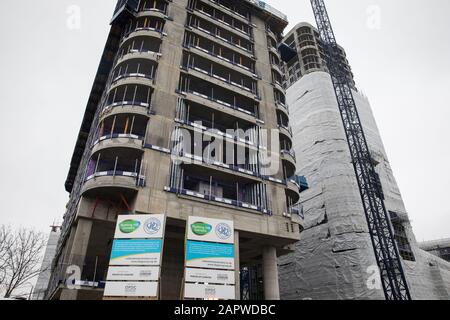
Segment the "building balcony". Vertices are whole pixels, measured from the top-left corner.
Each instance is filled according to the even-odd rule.
[[[143,150],[143,145],[144,137],[132,134],[113,134],[111,135],[107,135],[99,137],[93,144],[92,153],[96,153],[103,150],[107,149],[116,148],[127,148],[139,150]]]
[[[217,43],[225,46],[229,48],[247,56],[254,59],[253,45],[250,41],[234,35],[225,30],[221,30],[215,25],[211,23],[205,23],[204,20],[198,19],[197,17],[191,16],[195,19],[188,24],[186,28],[191,30],[197,34],[207,37],[208,39]],[[203,23],[199,22],[203,20]]]
[[[282,80],[281,79],[279,80],[274,80],[273,79],[272,84],[277,90],[281,91],[284,91],[284,88],[282,84]]]
[[[131,60],[138,60],[136,59],[148,60],[157,63],[159,59],[162,55],[158,52],[149,51],[143,50],[138,50],[135,49],[128,51],[125,55],[124,50],[117,60],[116,64],[115,65],[117,66],[128,62]]]
[[[113,103],[108,105],[104,107],[100,115],[100,120],[103,120],[108,117],[116,115],[129,114],[135,115],[139,115],[149,118],[153,113],[153,107],[149,104],[144,102],[132,101],[120,101],[122,102]]]
[[[111,114],[120,113],[130,113],[135,114],[148,115],[152,113],[151,100],[153,89],[147,83],[143,85],[138,84],[130,85],[115,86],[110,89],[106,98],[105,106],[101,113],[101,117],[105,117]]]
[[[244,179],[236,179],[236,176],[200,167],[180,165],[180,166],[173,164],[168,185],[165,189],[166,191],[190,198],[194,200],[205,202],[213,202],[217,204],[229,207],[241,209],[247,211],[259,212],[261,214],[271,214],[267,197],[267,191],[264,184],[256,181]]]
[[[138,36],[127,39],[120,47],[115,63],[115,66],[130,59],[139,58],[151,60],[157,62],[161,56],[161,53],[160,53],[162,41],[160,38],[154,38],[146,36]]]
[[[252,68],[245,65],[241,64],[239,60],[237,62],[233,60],[233,56],[229,57],[232,59],[230,59],[212,51],[206,49],[199,46],[191,45],[185,45],[185,49],[196,54],[212,61],[225,67],[230,68],[244,75],[255,78],[255,79],[259,79],[259,76],[255,74],[252,70]]]
[[[205,3],[209,5],[217,10],[219,10],[225,13],[242,22],[243,23],[250,23],[250,15],[248,11],[244,11],[244,9],[239,10],[235,6],[233,9],[233,4],[218,0],[199,0],[200,2]]]
[[[151,59],[147,59],[139,55],[135,55],[130,59],[125,60],[117,63],[113,70],[112,77],[112,83],[116,83],[120,80],[131,78],[143,79],[153,81],[155,76],[158,64],[156,60]]]
[[[269,46],[268,48],[269,52],[270,52],[275,55],[281,60],[281,57],[279,52],[276,47]]]
[[[110,87],[108,91],[108,95],[111,95],[113,92],[118,91],[122,88],[131,88],[140,87],[138,88],[146,87],[150,88],[150,91],[153,92],[153,88],[154,82],[153,76],[148,74],[135,73],[133,74],[123,74],[116,77],[112,79]],[[127,96],[130,93],[130,92],[126,92]],[[130,101],[128,98],[124,100]]]
[[[142,28],[137,28],[131,31],[126,33],[123,37],[120,47],[123,47],[126,42],[131,41],[136,38],[148,37],[150,38],[162,40],[164,34],[162,30],[154,29],[156,28],[146,27],[148,28],[140,27]]]
[[[222,87],[201,79],[187,75],[182,75],[178,92],[187,96],[188,95],[194,96],[203,100],[212,102],[222,109],[225,108],[229,108],[238,111],[251,117],[258,118],[258,103],[254,100],[242,95],[234,91],[228,90]]]
[[[92,155],[102,150],[114,148],[142,150],[148,123],[148,117],[146,116],[131,114],[117,114],[115,115],[111,115],[101,120],[96,135],[96,139],[93,144]]]
[[[286,190],[285,188],[286,195],[289,200],[289,202],[293,203],[297,203],[300,199],[300,187],[295,181],[288,179],[286,185]]]
[[[285,150],[281,149],[280,155],[282,162],[284,170],[285,177],[291,177],[295,175],[296,171],[296,158],[295,153],[291,150]]]
[[[280,77],[283,77],[284,75],[284,73],[279,65],[271,63],[271,66],[272,70],[276,71]]]
[[[290,139],[291,141],[293,137],[292,128],[290,126],[280,125],[278,125],[278,130],[279,128],[280,134],[281,134],[285,136],[285,139]]]
[[[234,25],[236,24],[233,19],[229,20],[228,22],[224,20],[220,19],[214,15],[213,11],[207,12],[206,11],[206,7],[203,7],[203,10],[198,8],[193,9],[195,10],[190,11],[195,15],[206,20],[207,21],[214,24],[218,23],[222,26],[221,27],[232,33],[249,41],[253,41],[253,39],[251,33],[242,29],[241,29]],[[238,25],[242,26],[242,24]]]
[[[260,101],[257,90],[257,81],[252,77],[245,76],[235,70],[224,67],[200,56],[185,53],[183,56],[183,63],[182,70],[187,73],[190,73],[194,76],[213,83],[226,89],[238,92],[239,94],[255,100]]]
[[[276,43],[278,43],[279,42],[277,37],[275,33],[271,30],[268,28],[266,28],[266,32],[269,37]]]
[[[145,185],[145,175],[141,165],[142,151],[127,149],[110,149],[108,150],[103,150],[93,154],[88,164],[85,181],[82,190],[82,194],[92,196],[104,195],[108,193],[135,192],[141,187]]]
[[[206,107],[208,106],[182,99],[177,105],[176,122],[182,126],[192,131],[201,132],[206,135],[223,139],[227,142],[233,142],[251,148],[258,149],[258,126],[253,122],[247,121],[240,117]]]
[[[139,7],[138,11],[140,12],[138,13],[153,12],[157,12],[165,14],[167,14],[168,4],[169,3],[165,0],[142,0],[144,1],[140,1]]]

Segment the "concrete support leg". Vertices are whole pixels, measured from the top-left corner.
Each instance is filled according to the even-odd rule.
[[[75,230],[71,231],[75,233],[73,239],[72,246],[69,250],[70,253],[67,260],[68,262],[68,266],[78,266],[82,275],[84,260],[85,260],[92,229],[93,222],[89,220],[79,219]],[[78,290],[74,289],[64,289],[61,294],[60,300],[76,300],[78,295]]]
[[[239,244],[239,232],[235,230],[235,236],[234,234],[235,240],[235,293],[236,291],[235,296],[236,300],[240,300],[241,299],[240,294],[240,263]]]
[[[264,292],[266,300],[280,300],[279,284],[278,271],[277,261],[276,248],[272,247],[265,247],[263,250],[263,272]]]

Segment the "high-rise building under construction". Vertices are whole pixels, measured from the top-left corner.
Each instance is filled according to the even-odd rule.
[[[279,295],[277,257],[290,252],[289,246],[297,242],[302,229],[300,212],[296,206],[299,200],[302,180],[295,177],[296,165],[282,79],[281,61],[277,45],[287,24],[286,16],[263,2],[225,0],[127,1],[119,0],[115,11],[111,29],[89,100],[74,152],[66,185],[70,197],[55,258],[47,298],[52,299],[103,299],[112,247],[117,244],[114,235],[118,215],[165,215],[165,231],[157,293],[146,297],[154,299],[172,299],[187,298],[183,287],[198,285],[199,280],[189,283],[185,270],[185,254],[186,222],[190,216],[201,217],[192,229],[197,236],[211,232],[212,225],[204,222],[208,219],[223,219],[234,222],[234,262],[230,264],[236,277],[208,270],[197,276],[205,279],[211,275],[227,285],[227,297],[278,299]],[[141,282],[123,288],[119,280],[111,290],[111,295],[126,297],[130,292],[142,298],[139,292],[149,292]],[[111,274],[111,279],[129,276],[136,280],[151,275],[152,270],[143,265]],[[210,298],[222,298],[214,295],[224,289],[203,283],[198,288]],[[130,233],[141,225],[137,219],[120,224],[120,231]],[[199,298],[198,291],[193,290],[193,298]],[[161,227],[159,222],[145,227]],[[192,141],[185,137],[185,133],[193,135]],[[252,287],[248,285],[250,277],[254,283]],[[230,294],[230,285],[236,294]]]
[[[307,23],[300,23],[287,33],[283,42],[297,53],[285,66],[284,85],[286,89],[294,140],[294,150],[298,157],[297,168],[308,180],[310,189],[303,194],[301,200],[305,217],[305,229],[296,245],[295,253],[280,259],[281,297],[285,299],[385,299],[382,288],[374,249],[349,148],[349,143],[327,63],[327,51],[317,29]],[[384,201],[410,293],[412,299],[450,299],[450,264],[420,249],[413,234],[409,218],[387,157],[368,99],[357,90],[343,47],[339,47],[335,59],[351,88],[375,169],[381,183]]]

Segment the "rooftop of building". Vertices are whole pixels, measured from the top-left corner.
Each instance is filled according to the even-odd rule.
[[[450,246],[450,238],[443,238],[445,239],[440,239],[436,240],[426,241],[419,243],[419,247],[424,250],[426,251],[440,249],[445,248],[449,248]]]

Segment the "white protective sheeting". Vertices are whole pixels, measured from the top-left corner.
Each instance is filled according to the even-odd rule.
[[[294,149],[297,155],[298,174],[306,176],[311,189],[301,195],[305,213],[305,229],[298,244],[295,253],[280,259],[280,282],[282,299],[384,299],[384,295],[380,287],[373,284],[373,271],[376,263],[348,146],[330,76],[324,72],[315,72],[305,76],[288,89],[287,96],[294,136]],[[398,213],[404,224],[417,261],[404,263],[412,295],[417,299],[447,299],[450,286],[449,264],[443,260],[433,257],[434,264],[430,262],[431,256],[419,249],[411,229],[400,193],[388,161],[369,103],[365,97],[355,91],[355,98],[371,152],[378,164],[376,168],[381,178],[388,210]]]

